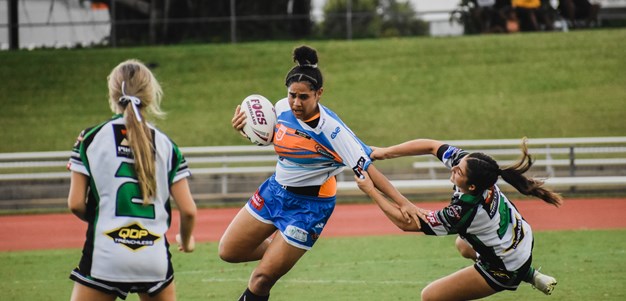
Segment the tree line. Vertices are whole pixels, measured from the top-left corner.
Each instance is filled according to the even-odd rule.
[[[114,45],[167,44],[202,42],[211,42],[215,43],[247,41],[296,39],[351,39],[417,35],[427,34],[428,25],[416,18],[415,12],[409,2],[394,0],[327,0],[323,10],[323,20],[318,22],[311,18],[311,0],[121,0],[92,0],[91,3],[107,4],[111,19],[111,28],[110,43]]]

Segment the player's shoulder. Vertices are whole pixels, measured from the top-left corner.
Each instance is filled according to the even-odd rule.
[[[279,112],[282,112],[291,110],[289,103],[287,98],[285,98],[278,100],[274,105],[275,111],[276,109],[276,114],[279,115]]]
[[[74,145],[74,147],[76,147],[85,140],[88,139],[92,139],[104,128],[108,125],[120,119],[117,115],[109,119],[96,125],[90,126],[82,130],[79,134]]]

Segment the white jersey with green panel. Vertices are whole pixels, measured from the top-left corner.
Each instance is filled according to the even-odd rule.
[[[484,261],[488,261],[490,265],[512,271],[519,269],[531,256],[533,243],[533,236],[531,227],[523,218],[515,206],[500,190],[495,184],[480,195],[465,194],[456,189],[449,205],[440,210],[432,211],[426,222],[422,222],[422,231],[429,235],[439,235],[458,234],[471,245]],[[443,145],[438,152],[438,157],[449,169],[458,164],[462,158],[469,153],[453,146]]]
[[[82,132],[74,147],[68,166],[71,171],[81,173],[89,177],[89,183],[86,218],[89,224],[79,268],[84,274],[99,279],[118,282],[147,282],[162,281],[173,274],[167,240],[165,234],[170,225],[171,213],[169,200],[170,194],[170,186],[177,181],[190,175],[187,163],[175,144],[163,133],[150,124],[155,149],[156,193],[150,205],[143,205],[140,189],[134,167],[133,156],[126,137],[126,131],[123,115],[115,115],[113,119]]]

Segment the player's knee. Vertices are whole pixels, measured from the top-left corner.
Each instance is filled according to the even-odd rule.
[[[221,259],[226,262],[233,263],[237,263],[241,262],[241,259],[237,255],[236,250],[233,250],[233,248],[229,247],[229,245],[221,240],[219,243],[218,248],[218,254],[220,258]]]
[[[434,290],[429,286],[426,286],[421,292],[421,300],[424,301],[428,301],[437,300],[437,297]]]

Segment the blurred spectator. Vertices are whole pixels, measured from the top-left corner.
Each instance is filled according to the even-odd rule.
[[[574,28],[583,26],[585,27],[589,27],[597,23],[597,17],[600,5],[596,3],[591,3],[587,0],[559,0],[559,10],[562,16],[567,19],[570,27]]]
[[[553,26],[554,20],[550,16],[549,12],[550,8],[548,1],[536,0],[511,0],[511,3],[516,15],[519,20],[519,24],[521,31],[553,30]]]
[[[496,33],[509,32],[507,22],[509,16],[508,12],[510,11],[510,0],[471,0],[476,5],[472,11],[472,15],[481,33]]]

